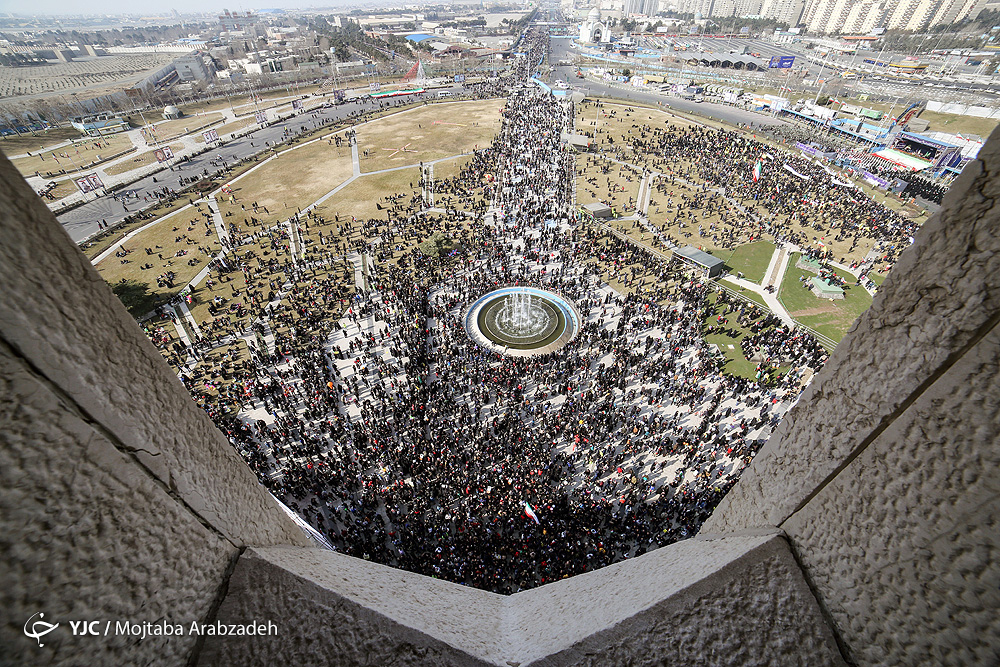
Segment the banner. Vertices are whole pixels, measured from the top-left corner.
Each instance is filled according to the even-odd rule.
[[[796,142],[795,145],[800,151],[814,157],[821,157],[831,159],[836,156],[836,152],[823,150],[814,146],[800,142]]]
[[[796,56],[774,56],[770,59],[768,67],[771,68],[792,68]]]
[[[154,151],[154,155],[159,163],[165,162],[174,156],[171,149],[168,147],[164,147]]]
[[[302,108],[302,104],[301,100],[292,100],[292,107],[294,110],[298,110]]]
[[[862,178],[867,182],[872,185],[884,188],[888,188],[888,181],[865,170],[862,174]]]
[[[370,82],[369,87],[371,92],[379,92],[380,90],[380,83],[378,82]]]
[[[465,80],[465,75],[463,74],[456,74],[454,77],[454,82],[457,83],[463,83]]]
[[[206,143],[210,143],[210,142],[219,140],[219,135],[215,129],[210,129],[210,130],[203,132],[203,136]]]
[[[802,174],[794,170],[788,163],[784,164],[784,169],[796,176],[804,180],[810,180],[810,176]]]
[[[74,180],[78,187],[84,194],[105,186],[98,175],[95,173]]]
[[[260,111],[255,114],[256,123],[261,124],[266,124],[267,120],[266,112]]]

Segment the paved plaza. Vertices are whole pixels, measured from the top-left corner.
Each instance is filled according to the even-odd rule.
[[[561,145],[560,135],[582,130],[575,103],[550,95],[528,78],[548,47],[545,33],[530,30],[525,55],[514,63],[514,75],[479,93],[501,117],[493,140],[453,155],[398,140],[407,132],[432,131],[438,118],[429,106],[408,122],[406,110],[393,118],[396,134],[382,147],[361,126],[337,129],[256,161],[253,167],[175,213],[138,228],[94,258],[95,264],[127,272],[135,247],[163,224],[206,234],[178,286],[180,295],[143,322],[147,332],[198,402],[273,495],[300,514],[326,543],[343,553],[505,594],[588,571],[694,535],[826,359],[831,346],[797,324],[776,294],[795,257],[812,250],[785,236],[751,258],[760,264],[754,280],[729,275],[727,285],[711,281],[671,256],[682,242],[656,210],[657,201],[679,219],[715,197],[704,213],[726,207],[740,216],[731,235],[783,234],[745,196],[637,152],[601,150],[597,158],[635,179],[635,195],[616,220],[603,222],[579,216],[577,174],[584,160]],[[524,356],[470,339],[465,324],[470,307],[485,295],[507,287],[545,290],[571,302],[577,327],[555,347]],[[702,150],[700,142],[732,141],[728,135],[667,115],[661,129],[639,128],[637,134]],[[331,171],[312,191],[288,180],[289,206],[265,191],[273,170],[304,173],[313,155],[327,154]],[[674,209],[661,190],[673,186],[701,193]],[[312,115],[298,130],[286,126],[280,139],[323,126],[323,118]],[[634,110],[623,106],[620,117],[632,121]],[[739,139],[745,151],[762,147]]]

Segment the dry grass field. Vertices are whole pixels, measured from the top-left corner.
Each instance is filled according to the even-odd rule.
[[[354,217],[360,220],[372,218],[386,219],[385,213],[377,207],[384,204],[383,197],[403,193],[409,195],[412,191],[409,184],[416,186],[419,176],[419,168],[415,166],[411,168],[370,175],[362,175],[324,203],[319,210],[324,217],[331,218],[338,215],[342,221]]]
[[[503,104],[500,100],[486,100],[428,105],[390,115],[357,127],[358,144],[362,172],[369,172],[448,157],[487,146],[500,128],[500,110]]]
[[[55,128],[38,133],[0,137],[0,151],[7,156],[18,155],[28,152],[34,152],[47,147],[56,145],[68,140],[81,140],[81,133],[74,128],[66,127],[64,128]]]
[[[82,168],[101,158],[105,158],[132,147],[132,143],[126,135],[120,133],[99,138],[89,139],[40,154],[33,153],[31,157],[26,157],[13,160],[14,166],[25,176],[33,175],[38,171],[43,177],[48,172],[57,172],[64,169],[70,171],[76,168]]]
[[[684,128],[692,126],[690,121],[674,117],[671,112],[649,108],[606,103],[599,106],[592,104],[581,105],[577,117],[578,130],[595,132],[599,149],[612,156],[618,148],[623,160],[642,168],[664,173],[656,182],[648,210],[650,221],[664,233],[679,241],[714,251],[721,250],[731,252],[740,245],[757,239],[754,225],[734,203],[715,193],[703,192],[693,184],[701,182],[697,162],[690,159],[668,158],[633,150],[625,141],[631,136],[649,135],[653,129],[667,127]],[[578,157],[577,202],[582,205],[621,192],[616,203],[627,203],[633,186],[638,189],[638,175],[621,169],[613,162],[591,154]],[[845,221],[823,214],[819,229],[805,227],[796,219],[787,220],[780,216],[779,220],[807,238],[821,239],[839,261],[842,257],[849,263],[863,258],[874,245],[873,237],[862,235],[856,247],[851,249],[853,236],[837,241],[835,232]],[[767,208],[750,200],[739,202],[745,210],[761,219],[771,220],[774,216]],[[905,204],[896,198],[875,194],[874,199],[898,211],[905,208]]]
[[[434,165],[434,175],[435,181],[441,181],[450,178],[456,177],[461,171],[464,166],[468,163],[470,158],[466,157],[458,157],[458,158],[446,160],[439,162]]]
[[[56,187],[48,193],[56,200],[58,200],[68,196],[78,191],[78,188],[72,179],[68,179],[58,183]]]
[[[122,245],[127,252],[125,258],[112,254],[96,265],[98,271],[109,285],[126,278],[149,283],[151,292],[164,296],[175,293],[201,270],[219,248],[216,230],[214,224],[195,210],[190,210],[165,218],[155,225],[131,238]],[[156,278],[169,271],[175,272],[174,288],[158,287]],[[200,209],[207,212],[207,208],[203,204]],[[204,253],[203,248],[209,250],[210,254]],[[148,247],[152,253],[145,252]]]
[[[339,148],[328,144],[325,138],[280,153],[268,163],[231,184],[236,203],[225,201],[220,193],[219,201],[223,215],[230,211],[238,221],[252,214],[260,220],[272,221],[286,219],[297,210],[308,206],[351,177],[353,170],[350,150],[346,145]],[[268,209],[266,215],[261,207],[256,215],[252,212],[253,202]]]
[[[635,203],[642,176],[630,167],[615,163],[598,156],[585,155],[578,158],[576,183],[577,195],[577,204],[581,206],[598,201],[609,206],[621,217],[634,213]]]
[[[156,133],[156,138],[161,140],[173,138],[182,135],[199,127],[223,118],[223,114],[219,113],[212,113],[196,116],[186,116],[178,119],[170,120],[164,120],[155,123]]]
[[[234,306],[246,302],[247,295],[265,293],[288,278],[280,270],[274,273],[265,265],[273,258],[288,259],[290,246],[288,228],[284,221],[346,182],[353,174],[351,151],[346,144],[338,148],[331,141],[332,133],[315,141],[279,151],[277,157],[231,183],[235,202],[219,195],[219,209],[227,225],[233,225],[235,234],[260,233],[249,244],[240,246],[241,260],[256,271],[248,286],[240,271],[197,287],[192,312],[202,328],[210,330],[220,316],[234,322],[249,315]],[[215,253],[220,247],[213,227],[195,209],[173,214],[123,244],[129,252],[123,257],[111,255],[96,267],[110,283],[126,278],[150,284],[151,291],[161,296],[175,294],[204,267],[210,256],[202,249]],[[374,174],[364,174],[315,209],[316,218],[300,221],[295,235],[296,257],[301,257],[304,247],[309,261],[343,253],[346,243],[352,245],[377,232],[361,229],[361,220],[385,218],[392,199],[407,207],[418,190],[419,168],[413,159],[405,168]],[[310,280],[332,280],[346,296],[353,292],[353,269],[339,260],[331,266],[319,266],[310,275]],[[426,133],[435,142],[438,134],[460,150],[468,135],[459,138],[450,127],[431,124]],[[384,241],[393,245],[395,257],[402,254],[396,244],[407,247],[421,240],[420,234],[411,234],[406,238],[382,236]],[[442,161],[438,179],[456,175],[468,158]],[[173,289],[156,286],[157,278],[169,270],[175,273]],[[499,123],[480,124],[484,142],[494,135]],[[412,126],[423,124],[429,116],[412,112]],[[497,114],[501,105],[494,101],[482,106]],[[214,316],[209,311],[209,304],[219,309]],[[443,105],[431,109],[439,114]],[[473,109],[472,113],[484,113],[483,109]],[[446,157],[440,148],[437,157]]]

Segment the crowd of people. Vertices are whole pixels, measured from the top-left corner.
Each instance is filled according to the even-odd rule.
[[[587,158],[589,164],[604,165],[604,172],[635,181],[647,174],[659,174],[652,184],[658,196],[646,213],[667,246],[681,245],[694,236],[711,247],[729,249],[764,238],[797,246],[804,252],[820,251],[821,259],[856,267],[885,271],[893,265],[899,253],[908,246],[918,223],[867,196],[848,178],[815,158],[776,150],[748,130],[734,130],[677,122],[658,127],[647,121],[647,111],[625,107],[622,114],[615,110],[604,111],[605,127],[597,130],[599,153]],[[794,129],[783,132],[803,139]],[[772,134],[784,136],[781,130],[768,129]]]
[[[208,281],[210,318],[193,341],[180,341],[151,325],[151,334],[192,393],[271,492],[297,512],[339,552],[501,593],[512,593],[639,555],[695,534],[827,357],[816,341],[758,306],[709,289],[703,282],[645,248],[575,219],[572,208],[574,156],[560,145],[560,133],[574,130],[574,105],[544,93],[528,79],[546,51],[548,36],[529,30],[511,76],[489,84],[506,98],[501,129],[491,145],[472,154],[456,175],[435,185],[445,209],[428,210],[424,181],[379,200],[380,219],[343,220],[327,211],[303,210],[281,224],[265,224],[250,204],[243,225],[227,219],[224,256],[214,260]],[[556,352],[523,358],[479,347],[464,331],[464,312],[481,295],[508,284],[552,289],[574,303],[582,318],[577,336]],[[653,156],[645,167],[667,169],[676,154],[689,165],[675,177],[728,186],[726,194],[702,192],[676,210],[763,199],[735,177],[765,151],[743,134],[700,128],[636,131],[634,152]],[[795,162],[793,168],[810,179],[783,176],[779,163],[765,169],[766,205],[775,213],[770,220],[744,219],[762,234],[791,235],[776,219],[795,217],[822,227],[841,215],[835,234],[878,232],[891,242],[906,224],[872,208],[856,219],[821,167]],[[752,377],[727,372],[725,355],[705,337],[740,332],[742,355],[757,367]],[[449,237],[448,252],[427,253],[416,246],[434,232]],[[239,285],[231,301],[214,290],[228,282]],[[823,198],[818,210],[801,204],[810,198]]]

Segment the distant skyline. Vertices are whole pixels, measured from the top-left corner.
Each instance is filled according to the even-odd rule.
[[[0,14],[10,13],[20,15],[83,15],[128,14],[146,16],[169,16],[174,8],[180,13],[221,13],[224,8],[233,11],[252,11],[271,8],[284,9],[307,9],[313,7],[337,6],[347,4],[346,0],[325,0],[312,2],[304,0],[213,0],[209,3],[199,0],[155,0],[138,3],[133,0],[99,0],[95,2],[83,2],[79,0],[34,0],[30,2],[5,0],[0,0]]]

